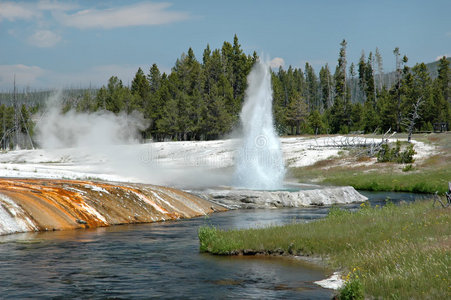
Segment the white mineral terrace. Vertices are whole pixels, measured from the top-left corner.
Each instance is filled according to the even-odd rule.
[[[161,142],[141,144],[111,146],[96,153],[89,148],[81,148],[24,150],[10,151],[0,154],[0,177],[40,178],[61,179],[98,179],[108,181],[134,182],[167,185],[176,185],[185,183],[189,187],[192,180],[198,182],[203,180],[206,186],[214,186],[228,183],[224,181],[229,173],[233,173],[233,165],[239,148],[237,139],[225,139],[227,140],[172,142]],[[340,146],[347,138],[343,136],[327,137],[323,136],[318,138],[294,137],[280,139],[286,167],[302,167],[311,165],[316,162],[336,156],[344,149]],[[414,158],[418,160],[433,154],[436,150],[433,146],[420,142],[414,141],[416,154]],[[364,138],[358,137],[359,141],[368,143],[381,141],[380,139]],[[375,163],[374,160],[367,163]]]

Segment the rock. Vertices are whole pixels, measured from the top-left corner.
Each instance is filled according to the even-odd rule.
[[[360,194],[352,186],[345,186],[343,187],[319,187],[314,189],[294,191],[264,191],[233,189],[213,189],[202,191],[189,191],[192,193],[204,199],[212,201],[231,209],[250,208],[264,208],[287,207],[320,206],[338,204],[343,204],[368,201],[368,198]]]
[[[75,180],[29,179],[8,179],[2,178],[0,182],[0,235],[19,232],[79,229],[81,224],[85,228],[93,228],[101,226],[174,220],[206,215],[214,211],[225,211],[226,208],[197,197],[191,194],[172,188],[145,184],[119,183],[104,183],[100,182]]]

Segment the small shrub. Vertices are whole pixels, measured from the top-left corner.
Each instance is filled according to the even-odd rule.
[[[402,170],[404,172],[408,172],[413,170],[413,165],[411,164],[409,164],[405,166]]]
[[[388,144],[383,144],[380,149],[377,156],[377,161],[380,162],[387,162],[391,161],[391,152],[389,148]]]
[[[395,144],[395,147],[391,149],[391,157],[390,155],[391,161],[397,161],[400,156],[401,144],[399,140],[397,140]]]
[[[345,283],[344,287],[340,290],[339,296],[338,294],[338,299],[349,300],[360,299],[364,299],[364,292],[363,285],[358,276],[356,276]]]
[[[413,157],[416,153],[415,149],[414,151],[414,146],[413,144],[409,144],[406,148],[405,151],[402,152],[398,158],[398,163],[411,163],[414,161]]]
[[[413,157],[416,153],[413,144],[409,144],[403,152],[401,152],[401,143],[398,139],[392,149],[388,144],[383,144],[377,155],[377,162],[388,162],[407,163],[411,163],[414,161]]]

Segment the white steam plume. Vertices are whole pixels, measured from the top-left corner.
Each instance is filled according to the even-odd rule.
[[[50,148],[99,147],[135,142],[138,138],[139,130],[144,130],[149,124],[140,113],[135,112],[129,115],[122,113],[118,115],[108,111],[101,111],[90,113],[78,113],[73,110],[69,111],[64,114],[61,113],[61,91],[59,91],[52,96],[48,100],[45,113],[37,125],[37,139],[40,146],[44,148]]]
[[[122,114],[116,115],[110,112],[80,113],[71,110],[65,114],[61,113],[61,92],[54,94],[48,101],[46,112],[37,125],[37,140],[40,146],[45,149],[47,153],[58,153],[50,157],[56,158],[56,162],[65,161],[62,167],[81,172],[80,179],[84,179],[88,176],[94,178],[107,178],[103,175],[113,175],[119,181],[128,181],[173,186],[183,188],[209,187],[229,183],[230,175],[222,169],[218,169],[213,166],[202,165],[202,157],[198,157],[194,154],[183,155],[184,151],[183,143],[171,143],[171,148],[177,149],[175,159],[167,158],[164,153],[160,153],[162,147],[159,143],[137,144],[139,132],[149,125],[140,113],[128,115]],[[195,163],[199,158],[201,166]],[[180,154],[184,159],[180,161]],[[190,166],[185,165],[187,161]]]

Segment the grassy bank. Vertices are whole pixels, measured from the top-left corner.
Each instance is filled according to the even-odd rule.
[[[306,224],[296,224],[258,229],[224,231],[211,227],[203,227],[199,229],[200,250],[222,255],[246,253],[316,255],[325,258],[332,268],[342,270],[348,280],[347,289],[364,291],[366,296],[401,299],[414,298],[425,298],[436,299],[449,297],[451,290],[451,213],[450,209],[432,208],[432,201],[425,201],[402,206],[388,205],[382,208],[371,208],[365,205],[360,211],[354,213],[337,209],[333,209],[327,218]]]
[[[355,154],[361,150],[351,151],[343,151],[342,155],[338,157],[332,157],[326,160],[320,161],[313,165],[301,168],[293,168],[289,170],[291,177],[300,182],[311,182],[335,185],[350,185],[357,189],[375,191],[415,192],[420,193],[435,193],[437,190],[440,194],[444,194],[448,188],[448,181],[451,181],[451,134],[444,134],[414,135],[415,139],[435,147],[434,155],[425,158],[419,159],[412,164],[382,163],[377,163],[376,158],[362,157]],[[404,135],[398,135],[393,138],[404,138]]]
[[[366,170],[342,167],[331,168],[326,171],[318,169],[314,166],[306,168],[298,168],[291,171],[295,178],[301,182],[310,182],[313,180],[324,184],[337,185],[349,185],[361,190],[378,191],[412,192],[419,193],[435,193],[437,190],[440,194],[444,194],[448,188],[448,183],[451,179],[451,166],[446,165],[433,168],[423,168],[417,167],[413,171],[405,172],[392,172],[393,164],[384,164],[384,166],[377,166],[381,169]]]

